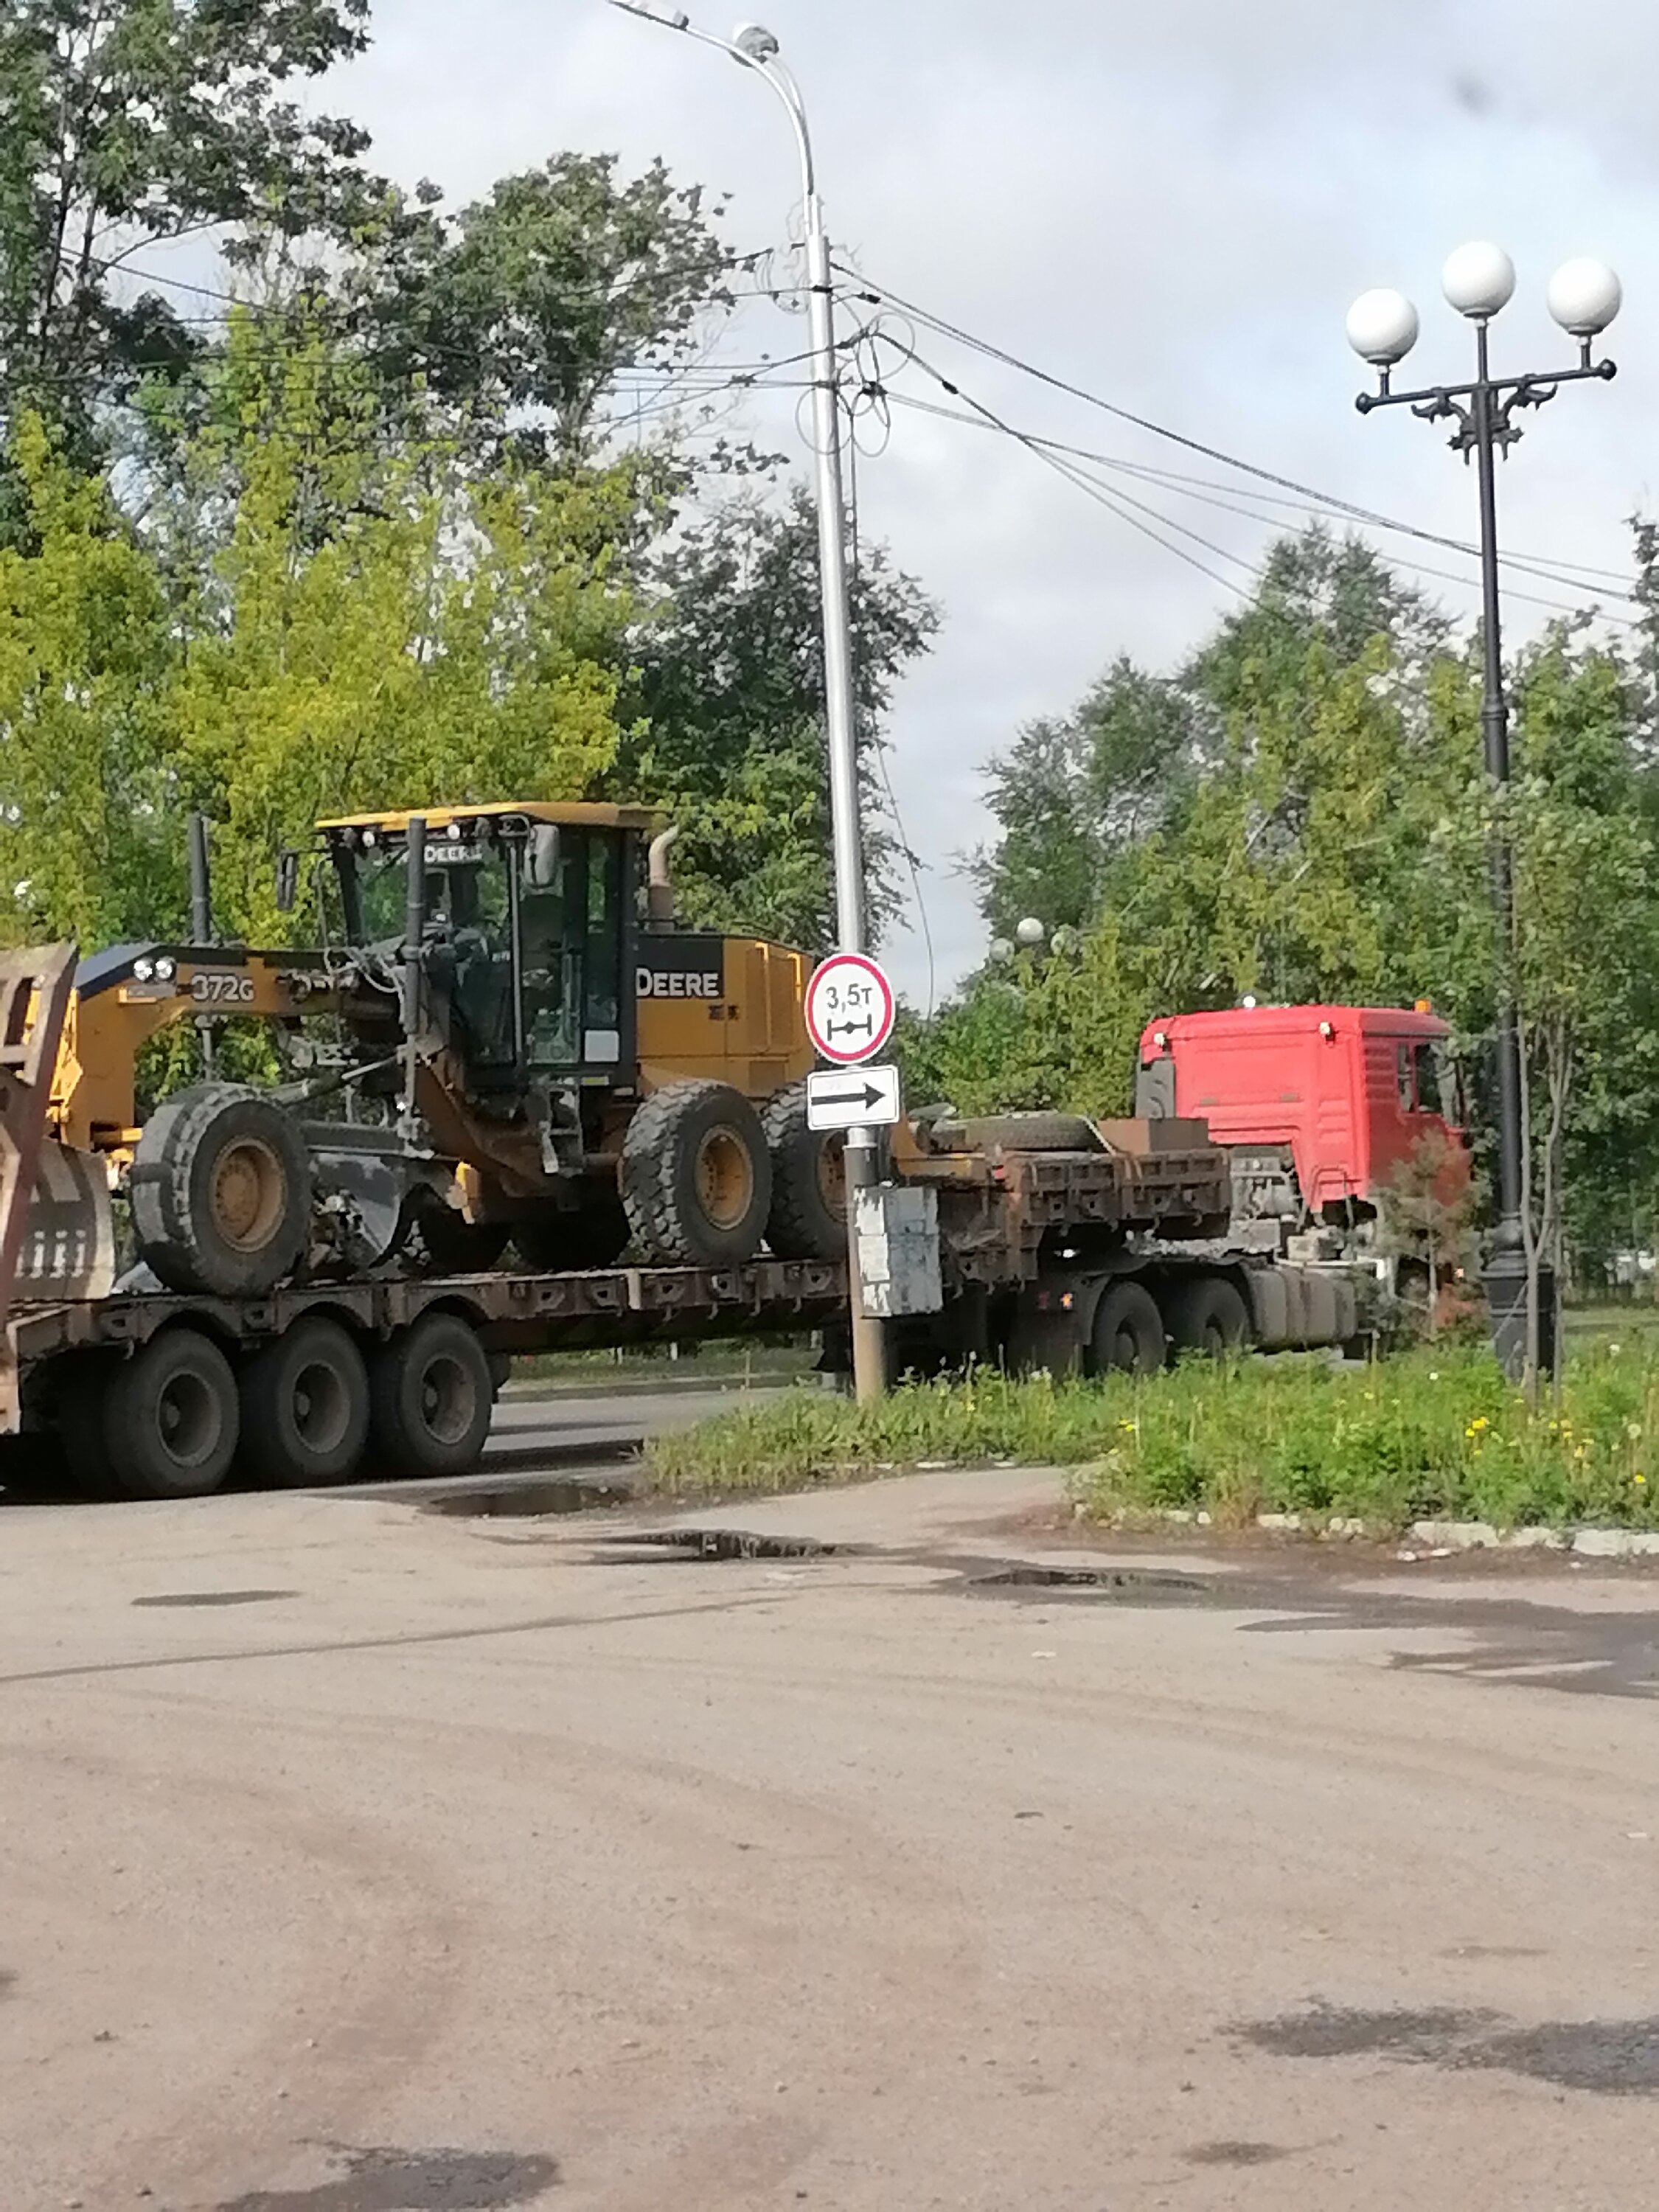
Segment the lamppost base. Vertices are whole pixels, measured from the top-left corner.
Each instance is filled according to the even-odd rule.
[[[1518,1383],[1523,1379],[1527,1352],[1527,1268],[1524,1253],[1516,1249],[1493,1252],[1484,1271],[1484,1284],[1489,1308],[1493,1349],[1510,1382]],[[1554,1370],[1557,1323],[1556,1280],[1551,1268],[1540,1266],[1538,1281],[1539,1310],[1538,1374],[1549,1376]]]

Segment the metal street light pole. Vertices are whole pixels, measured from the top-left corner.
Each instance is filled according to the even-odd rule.
[[[848,554],[848,528],[842,465],[831,256],[806,112],[799,84],[781,60],[777,39],[761,25],[740,24],[730,41],[699,30],[681,10],[658,8],[646,0],[611,0],[611,4],[721,52],[765,82],[782,102],[794,131],[802,174],[809,329],[812,362],[812,410],[816,501],[818,526],[835,891],[839,951],[861,953],[866,951],[866,896],[857,754]],[[856,1222],[857,1193],[874,1188],[880,1180],[878,1132],[859,1126],[846,1133],[845,1173],[848,1224],[849,1304],[855,1389],[863,1403],[879,1398],[888,1386],[885,1324],[864,1313]]]
[[[1455,422],[1452,450],[1475,457],[1478,469],[1483,610],[1483,746],[1486,771],[1499,803],[1490,859],[1492,896],[1498,933],[1497,1010],[1498,1216],[1485,1273],[1495,1349],[1512,1380],[1527,1369],[1529,1346],[1522,1044],[1516,988],[1512,836],[1505,801],[1510,775],[1508,707],[1502,658],[1500,578],[1497,526],[1496,463],[1522,435],[1515,418],[1522,409],[1547,404],[1564,383],[1614,377],[1614,362],[1591,361],[1593,342],[1613,321],[1621,303],[1621,287],[1613,271],[1593,261],[1571,261],[1558,271],[1548,289],[1551,314],[1581,344],[1578,367],[1547,374],[1492,378],[1489,356],[1489,325],[1512,297],[1516,274],[1507,255],[1496,246],[1476,243],[1458,249],[1446,263],[1442,285],[1449,302],[1476,326],[1476,372],[1472,383],[1395,392],[1391,372],[1410,351],[1419,332],[1416,309],[1398,292],[1378,290],[1361,295],[1347,318],[1350,343],[1379,371],[1379,389],[1356,400],[1360,413],[1404,404],[1422,420]],[[1554,1310],[1553,1270],[1538,1269],[1540,1364],[1547,1356]]]

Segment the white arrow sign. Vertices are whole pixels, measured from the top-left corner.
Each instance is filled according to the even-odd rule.
[[[895,1124],[902,1118],[900,1073],[896,1065],[885,1064],[812,1072],[807,1078],[808,1120],[811,1129],[823,1132]]]

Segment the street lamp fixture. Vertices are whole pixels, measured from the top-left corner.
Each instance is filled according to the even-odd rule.
[[[1514,296],[1515,266],[1502,248],[1483,240],[1460,246],[1445,262],[1442,282],[1447,301],[1475,326],[1477,368],[1472,382],[1395,392],[1391,374],[1416,343],[1419,320],[1413,305],[1397,291],[1370,291],[1355,302],[1347,319],[1348,342],[1378,373],[1378,390],[1359,395],[1356,404],[1362,415],[1391,405],[1407,405],[1419,419],[1453,422],[1452,449],[1478,461],[1484,662],[1482,723],[1486,770],[1500,799],[1491,856],[1492,893],[1498,937],[1499,997],[1496,1038],[1498,1137],[1498,1215],[1486,1277],[1496,1348],[1507,1372],[1517,1378],[1528,1364],[1526,1236],[1522,1217],[1523,1144],[1521,1048],[1513,969],[1514,901],[1510,833],[1502,799],[1510,781],[1509,712],[1504,678],[1496,504],[1496,461],[1522,438],[1517,415],[1548,404],[1565,383],[1611,380],[1618,372],[1611,359],[1594,360],[1595,341],[1615,319],[1623,290],[1615,272],[1595,260],[1571,259],[1556,272],[1547,294],[1551,316],[1580,346],[1577,368],[1494,379],[1489,360],[1489,325]],[[1547,1270],[1539,1270],[1540,1334],[1553,1326],[1553,1281]]]
[[[866,951],[867,922],[854,692],[847,514],[844,489],[831,255],[806,112],[799,84],[781,58],[779,40],[761,24],[740,22],[729,41],[700,30],[682,10],[660,9],[647,0],[611,0],[611,5],[717,50],[763,80],[783,104],[793,126],[802,177],[816,491],[819,544],[837,950],[859,953]],[[885,1388],[885,1337],[883,1324],[862,1314],[855,1223],[858,1192],[874,1188],[880,1180],[878,1131],[854,1127],[846,1135],[845,1174],[849,1225],[850,1299],[855,1382],[861,1401],[878,1397]]]

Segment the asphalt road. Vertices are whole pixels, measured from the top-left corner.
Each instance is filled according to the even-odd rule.
[[[506,2212],[513,2207],[728,2212],[806,2204],[845,2212],[1139,2212],[1146,2207],[1549,2212],[1659,2202],[1657,1582],[1634,1571],[1399,1565],[1374,1555],[1085,1550],[1040,1478],[933,1476],[701,1517],[779,1541],[776,1556],[688,1556],[647,1516],[530,1522],[441,1517],[391,1498],[251,1494],[191,1506],[49,1508],[8,1515],[0,1538],[0,2204],[8,2212]],[[993,1578],[1029,1569],[1117,1578],[1054,1586]]]

